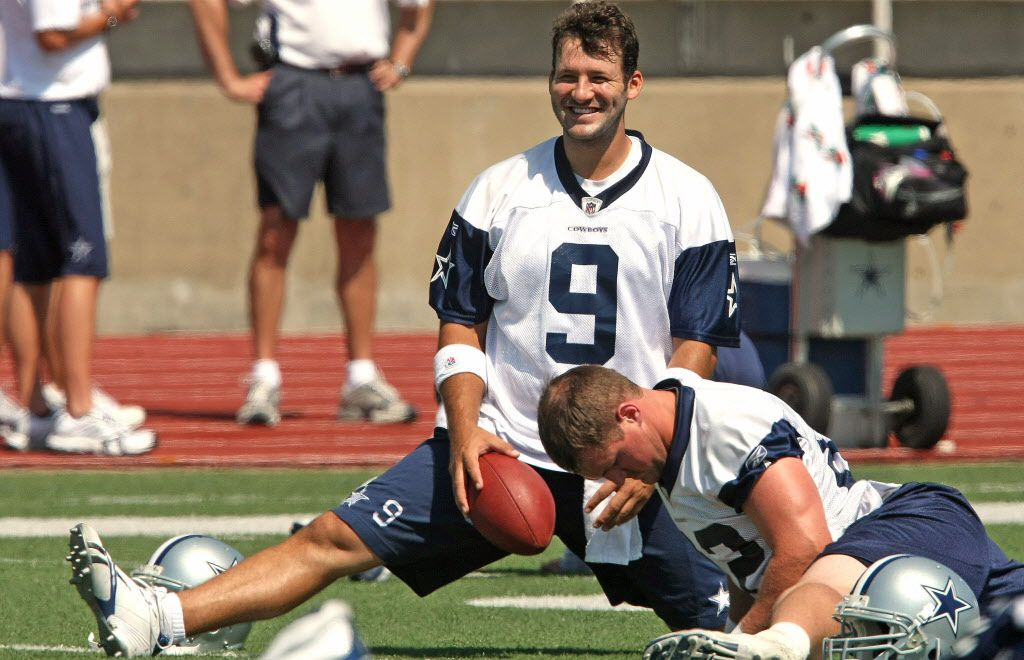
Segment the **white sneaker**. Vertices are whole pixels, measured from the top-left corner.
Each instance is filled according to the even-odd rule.
[[[0,434],[3,438],[6,446],[17,451],[25,451],[29,448],[30,442],[27,430],[28,411],[0,390]]]
[[[279,402],[280,396],[280,385],[273,385],[264,380],[251,377],[247,380],[248,389],[245,401],[236,414],[236,419],[239,424],[275,426],[280,422]]]
[[[691,629],[663,635],[649,642],[642,656],[644,660],[805,660],[806,656],[801,656],[787,646],[777,642],[771,637],[764,634],[752,635],[743,633],[735,634],[699,629]]]
[[[131,404],[121,404],[99,387],[94,386],[91,390],[92,401],[93,407],[99,410],[108,416],[119,425],[131,428],[137,428],[143,424],[146,418],[146,412],[143,407]],[[66,395],[52,382],[43,386],[42,390],[43,398],[51,410],[58,411],[66,408]]]
[[[156,433],[147,429],[134,429],[116,425],[111,419],[95,409],[78,418],[73,417],[64,409],[55,415],[52,431],[46,440],[46,447],[51,450],[63,452],[108,455],[135,455],[145,453],[153,449],[157,442]]]
[[[42,416],[37,416],[22,408],[20,417],[15,420],[0,423],[0,433],[7,447],[18,451],[41,450],[47,449],[46,442],[53,428],[54,415]]]
[[[149,585],[130,577],[116,566],[97,533],[91,526],[81,523],[70,530],[69,541],[70,554],[65,559],[71,563],[72,574],[71,583],[75,585],[81,597],[89,606],[93,612],[99,627],[99,644],[108,656],[129,657],[155,655],[171,645],[168,636],[160,634],[160,600],[166,593],[166,589]]]
[[[404,423],[413,421],[416,417],[416,410],[407,402],[403,400],[397,390],[378,375],[374,380],[354,388],[345,387],[342,392],[337,418],[344,420],[364,420],[376,423]]]

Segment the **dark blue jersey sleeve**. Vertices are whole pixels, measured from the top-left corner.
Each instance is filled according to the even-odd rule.
[[[734,241],[721,240],[683,250],[676,260],[674,277],[669,297],[669,315],[672,336],[681,339],[694,339],[718,346],[739,347],[740,314],[736,251]]]
[[[487,232],[473,226],[460,216],[457,211],[453,211],[451,218],[439,243],[429,286],[429,303],[441,320],[472,326],[488,319],[493,305],[493,300],[487,292],[484,280],[484,271],[493,253],[489,245]]]
[[[780,459],[788,457],[802,458],[804,453],[799,443],[799,432],[786,419],[781,419],[774,423],[769,433],[751,450],[735,479],[725,484],[720,491],[718,497],[724,503],[732,507],[738,513],[742,513],[742,508],[758,480],[769,466]]]

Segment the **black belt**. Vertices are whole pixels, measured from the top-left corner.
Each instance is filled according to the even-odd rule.
[[[347,75],[364,74],[368,72],[373,66],[373,62],[350,63],[326,68],[313,68],[296,66],[282,61],[281,64],[296,69],[309,72],[313,72],[325,74],[334,77],[339,77]]]

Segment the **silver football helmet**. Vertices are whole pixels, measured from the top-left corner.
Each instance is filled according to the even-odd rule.
[[[939,562],[912,555],[893,555],[879,560],[867,568],[851,591],[837,606],[834,617],[841,625],[840,634],[824,640],[824,658],[833,660],[840,658],[868,659],[939,660],[953,657],[952,645],[957,638],[975,625],[980,617],[977,598],[965,581],[953,571]]]
[[[229,545],[213,537],[195,534],[175,536],[163,543],[153,554],[146,564],[132,571],[131,576],[155,586],[163,587],[171,591],[179,591],[195,587],[232,567],[245,557]],[[241,648],[252,627],[251,623],[238,624],[199,634],[164,652],[164,654],[191,654],[219,652]]]

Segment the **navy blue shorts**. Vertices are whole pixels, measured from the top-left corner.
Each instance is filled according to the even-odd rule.
[[[67,275],[84,275],[105,278],[108,274],[107,251],[104,235],[100,188],[91,125],[100,113],[95,99],[53,102],[0,99],[0,155],[2,170],[14,215],[15,279],[27,283],[42,283]]]
[[[0,251],[10,251],[13,247],[14,213],[11,186],[8,181],[3,158],[0,152]]]
[[[333,511],[348,524],[393,573],[409,585],[421,597],[507,555],[484,539],[457,509],[451,489],[448,436],[445,429],[435,429],[435,434],[388,471],[357,489]],[[718,604],[720,591],[728,588],[725,576],[715,565],[698,553],[671,520],[659,497],[652,497],[638,517],[644,541],[644,556],[626,566],[603,564],[590,565],[612,605],[624,602],[653,609],[670,628],[720,628],[725,624],[726,608]],[[567,473],[537,469],[553,492],[556,505],[556,535],[576,554],[584,557],[586,544],[582,508],[583,479]]]
[[[383,94],[375,89],[364,71],[335,76],[322,71],[311,71],[279,63],[273,70],[271,81],[258,110],[258,124],[255,142],[255,165],[260,208],[279,204],[286,217],[296,220],[307,217],[315,184],[323,180],[328,209],[333,216],[372,217],[388,209],[390,204],[386,172]]]
[[[839,539],[825,547],[821,555],[838,554],[853,556],[869,564],[889,555],[910,553],[940,562],[960,575],[972,589],[983,607],[998,599],[1024,593],[1024,565],[1011,559],[989,538],[982,522],[963,494],[951,487],[940,484],[911,482],[903,485],[886,499],[878,509],[850,525]]]

